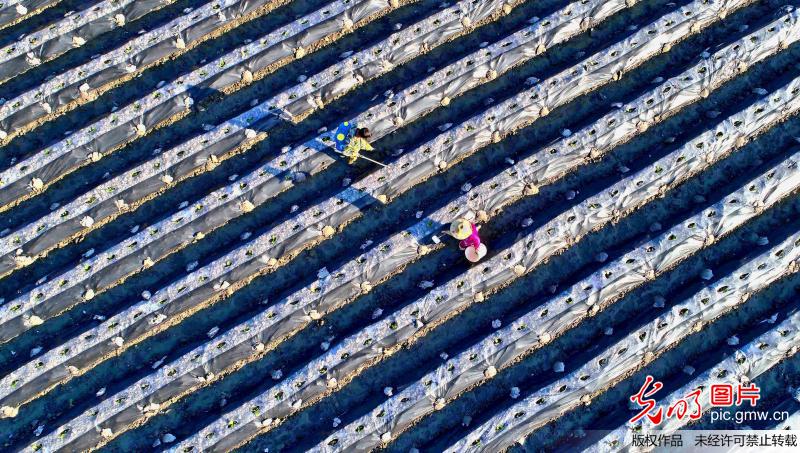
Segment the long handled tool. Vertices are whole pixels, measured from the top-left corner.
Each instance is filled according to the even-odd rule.
[[[379,165],[385,168],[389,166],[380,162],[359,154],[356,158],[361,158]],[[341,155],[347,157],[351,157],[346,155],[342,152],[338,150],[334,150]]]

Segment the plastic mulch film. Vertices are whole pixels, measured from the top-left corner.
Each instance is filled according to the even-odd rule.
[[[256,134],[246,126],[270,116],[268,101],[217,127],[213,130],[167,151],[158,159],[146,163],[99,186],[83,196],[42,218],[14,232],[4,232],[5,238],[0,244],[0,275],[20,266],[29,265],[33,260],[53,247],[77,234],[84,234],[92,227],[165,187],[163,178],[166,174],[172,182],[193,171],[199,166],[214,164],[208,160],[246,142]],[[584,13],[594,13],[593,18],[598,21],[623,7],[621,0],[616,6],[607,1],[600,10],[592,4],[580,5],[580,14],[565,15],[563,10],[544,20],[442,70],[393,97],[401,100],[399,106],[394,100],[374,106],[351,121],[364,122],[391,116],[399,109],[414,106],[413,117],[410,112],[404,116],[406,123],[439,105],[444,97],[450,99],[485,80],[485,66],[492,66],[501,72],[529,57],[531,52],[522,52],[521,46],[541,48],[548,44],[559,43],[580,30],[572,24],[583,23]],[[316,138],[284,154],[263,168],[279,167],[264,178],[256,178],[247,189],[238,191],[238,198],[255,198],[253,194],[271,178],[278,179],[289,166],[296,166],[310,174],[321,170],[334,161],[323,153],[315,153],[314,157],[303,151],[323,147],[330,134],[324,134],[321,140]],[[199,212],[179,213],[175,216],[191,221],[196,220],[215,207],[207,198],[204,203],[209,209]],[[160,250],[169,250],[189,238],[181,236],[159,247]],[[276,187],[277,191],[285,190],[292,182],[288,180]],[[234,185],[221,191],[235,194],[238,189]],[[383,135],[394,129],[389,121],[389,127],[382,130]],[[160,239],[163,235],[147,238],[151,242]],[[218,205],[232,199],[222,200],[216,199]],[[217,217],[224,223],[230,217]],[[214,224],[205,224],[206,229]],[[517,54],[513,58],[508,52]],[[496,67],[501,60],[504,64]]]
[[[734,309],[745,301],[748,297],[798,269],[797,261],[800,256],[800,234],[794,234],[782,243],[745,264],[731,274],[670,309],[668,313],[642,325],[639,329],[565,377],[539,390],[488,420],[450,448],[450,452],[479,451],[500,451],[512,445],[537,428],[581,404],[589,403],[593,398],[657,357],[662,353],[694,332],[697,326],[705,324]],[[780,334],[768,334],[775,345],[756,354],[750,344],[736,356],[753,359],[735,370],[741,373],[758,375],[780,359],[792,345],[779,339]],[[662,430],[677,420],[668,419]]]
[[[166,366],[161,376],[152,376],[145,378],[111,398],[116,401],[122,397],[124,403],[103,403],[90,412],[94,424],[115,433],[124,428],[119,419],[129,423],[140,413],[141,407],[158,407],[165,401],[205,380],[202,373],[214,376],[243,358],[242,354],[253,353],[255,342],[273,343],[288,332],[302,326],[321,312],[327,312],[342,304],[344,300],[354,297],[371,286],[370,281],[377,282],[417,256],[417,243],[406,234],[400,234],[370,251],[344,268],[337,271],[335,281],[328,279],[329,274],[325,273],[323,279],[328,282],[320,291],[316,283],[281,302],[271,313],[232,329],[222,337],[198,348],[181,358]],[[475,210],[498,208],[497,197],[473,193],[468,197],[458,199],[432,216],[443,222],[457,209],[467,205]],[[63,441],[91,442],[98,434],[93,431],[88,433],[74,427],[82,423],[70,423],[69,431],[74,434]],[[511,182],[503,184],[503,190],[509,188],[511,193],[516,192],[510,186],[519,181],[514,173],[509,173],[498,180],[510,178]],[[424,234],[421,230],[432,230],[425,219],[413,230],[418,234]],[[136,390],[139,385],[147,390],[141,393]],[[251,326],[259,326],[261,330],[254,330]],[[194,379],[185,377],[188,372]]]
[[[793,156],[710,207],[656,238],[645,243],[577,283],[534,310],[452,358],[376,408],[328,437],[316,449],[320,451],[369,451],[396,437],[422,417],[442,407],[468,389],[493,377],[500,370],[514,363],[533,349],[576,325],[601,307],[607,307],[635,288],[656,278],[692,254],[731,232],[800,188],[800,174],[797,170],[800,152]]]
[[[329,163],[331,158],[315,150],[326,143],[330,134],[325,134],[283,155],[254,172],[194,203],[191,207],[187,206],[173,216],[141,231],[134,231],[134,236],[113,247],[71,271],[23,296],[0,310],[5,316],[0,323],[4,324],[11,318],[18,318],[16,327],[0,329],[0,338],[7,339],[14,335],[17,330],[30,327],[30,313],[20,318],[29,308],[34,308],[33,320],[45,318],[108,287],[132,272],[138,271],[147,260],[158,259],[170,250],[199,237],[199,233],[207,232],[214,226],[220,225],[245,212],[243,208],[248,202],[253,207],[269,199],[292,183],[283,178],[281,169],[291,167],[309,168],[315,157],[307,155],[312,153]],[[378,105],[361,115],[357,120],[382,117],[391,114],[392,106]],[[430,92],[424,90],[432,79],[426,79],[406,90],[424,96]],[[12,235],[4,245],[7,254],[21,235]],[[103,194],[95,192],[83,203],[94,205]],[[90,216],[78,216],[72,224],[87,225],[86,218],[94,222]],[[28,255],[15,253],[5,259],[19,259]],[[468,60],[457,67],[469,68]],[[17,304],[28,299],[27,308]],[[37,222],[36,230],[47,229]],[[109,187],[101,186],[104,193]],[[67,211],[58,210],[59,215]],[[61,301],[55,305],[54,300]]]
[[[783,118],[789,92],[800,85],[799,79],[785,92],[772,93],[776,102],[768,101],[760,102],[726,121],[715,130],[704,134],[645,170],[612,186],[608,191],[573,208],[480,265],[472,268],[463,275],[433,290],[429,294],[335,345],[323,356],[313,360],[304,368],[230,412],[179,445],[177,449],[192,446],[202,449],[218,443],[220,449],[237,445],[255,432],[267,428],[346,382],[358,373],[423,335],[476,300],[483,300],[486,293],[506,285],[516,277],[523,275],[586,234],[658,196],[660,192],[652,188],[659,187],[664,191],[713,164],[732,150],[737,142],[742,142],[749,134],[739,135],[743,129],[734,129],[733,123],[747,118],[753,134]],[[795,110],[800,106],[800,100],[788,100]],[[773,112],[759,118],[767,110]]]
[[[79,47],[105,33],[174,2],[174,0],[106,0],[87,9],[69,15],[60,21],[38,31],[25,36],[21,40],[0,49],[0,81],[14,77],[42,63],[53,59],[74,48]]]
[[[98,333],[73,339],[65,354],[61,355],[55,350],[42,356],[44,366],[23,367],[13,376],[6,378],[7,383],[16,381],[15,387],[25,391],[12,392],[7,386],[3,404],[17,404],[11,401],[23,401],[69,375],[49,372],[56,366],[59,370],[71,365],[76,371],[108,353],[112,344],[104,341],[114,336],[119,336],[118,344],[123,339],[137,338],[153,328],[146,320],[157,319],[161,322],[209,298],[227,295],[244,279],[254,275],[258,270],[268,268],[276,259],[272,256],[280,256],[287,247],[293,247],[304,240],[319,238],[327,229],[315,224],[313,231],[301,231],[291,235],[295,223],[289,222],[283,227],[290,241],[279,241],[275,231],[268,233],[201,269],[152,294],[148,294],[149,299],[141,302],[116,316],[97,328]],[[747,124],[757,129],[780,115],[762,112],[744,116],[749,120]],[[351,200],[354,193],[352,188],[347,188],[344,199]],[[20,323],[30,324],[29,319],[20,318]],[[691,171],[681,176],[689,177]]]
[[[99,286],[95,286],[92,290],[92,294],[99,287],[110,284],[132,271],[138,270],[141,266],[141,261],[143,257],[135,260],[128,259],[129,267],[131,262],[137,263],[130,268],[126,268],[122,273],[108,273],[105,271],[101,273],[99,271],[107,267],[111,264],[117,264],[118,261],[113,258],[109,259],[108,257],[116,257],[121,259],[131,254],[128,246],[128,245],[121,245],[105,254],[105,258],[101,260],[95,258],[92,264],[88,264],[89,268],[94,269],[88,276],[85,270],[81,270],[78,275],[83,275],[84,278],[95,275],[103,280],[95,282]],[[146,233],[144,231],[138,235],[141,236],[141,243],[139,240],[135,240],[136,245],[142,244],[141,248],[133,250],[152,254],[154,249],[159,246],[166,246],[167,250],[171,247],[163,242],[154,244],[148,244],[158,238],[153,238],[151,233]],[[222,191],[218,191],[212,195],[212,202],[207,199],[197,203],[200,205],[209,205],[209,210],[223,204],[227,201],[225,197],[220,197],[221,193],[225,193],[230,188],[227,188]],[[66,283],[75,280],[68,275],[65,276],[69,278],[62,279],[57,283],[49,285],[50,288],[63,295],[63,291],[71,289],[70,288]],[[162,222],[162,225],[167,225],[164,229],[164,233],[168,233],[172,234],[175,227],[183,225],[176,225],[174,218]],[[83,204],[90,205],[96,204],[97,198],[100,194],[91,194]],[[12,246],[14,242],[16,242],[19,236],[17,235],[12,235],[4,245],[7,247]],[[84,288],[75,288],[77,291],[76,297],[83,298],[87,290],[85,286]],[[196,217],[203,214],[193,207],[188,209],[186,209]],[[76,218],[76,223],[83,225],[87,224],[86,220],[87,216]],[[483,8],[474,15],[479,18],[486,14],[487,14],[485,8]],[[160,229],[158,225],[145,230],[149,232],[156,231]],[[40,230],[46,229],[41,224],[37,224],[35,229]],[[175,237],[167,238],[165,234],[160,237],[166,240],[173,240]],[[105,190],[103,191],[110,192],[109,187],[116,187],[114,186],[110,186],[101,188]],[[45,300],[44,293],[40,293],[43,295],[37,299],[41,301]],[[64,211],[59,211],[58,214],[63,214],[70,207],[66,207]],[[452,15],[452,8],[445,11],[446,12]],[[16,253],[7,258],[19,257]],[[233,187],[239,186],[243,182],[238,182]],[[87,263],[82,264],[78,269],[82,269]],[[153,248],[144,248],[145,245],[149,245]],[[189,238],[193,237],[194,233],[190,233]],[[431,23],[437,19],[435,18],[431,18]],[[185,212],[183,213],[179,213],[179,216],[183,216]],[[238,207],[232,205],[238,211]],[[468,4],[466,1],[462,4]],[[499,1],[496,6],[500,5]],[[455,11],[459,11],[457,7]],[[29,234],[32,231],[28,230]],[[62,284],[62,281],[67,282]],[[96,262],[98,265],[94,266]],[[131,258],[137,258],[136,256]],[[153,254],[156,256],[161,256]]]
[[[101,403],[89,412],[93,425],[83,425],[82,421],[73,421],[61,429],[69,429],[75,437],[66,438],[65,442],[75,438],[79,442],[87,442],[98,433],[91,430],[87,433],[77,426],[97,426],[115,433],[124,427],[119,420],[129,423],[139,415],[142,407],[157,408],[180,392],[187,391],[249,356],[253,356],[289,333],[298,329],[358,296],[424,252],[419,240],[439,231],[440,226],[455,216],[476,217],[476,212],[497,210],[521,194],[535,173],[531,164],[535,159],[546,163],[549,152],[545,151],[521,162],[497,177],[477,187],[427,217],[406,232],[400,233],[368,250],[363,256],[332,272],[322,272],[320,280],[282,300],[272,309],[241,325],[237,326],[218,338],[202,345],[161,369],[158,375],[146,377]],[[747,192],[746,197],[758,198],[767,206],[777,201],[790,187],[778,184],[786,178],[781,172],[762,189]],[[670,96],[680,96],[683,90],[703,91],[698,86],[681,75],[655,89],[655,93],[662,92],[665,85],[672,87]],[[594,127],[596,137],[604,137],[615,127],[620,127],[626,123],[619,113],[613,113],[617,121],[610,122],[605,117],[587,129]],[[663,113],[658,106],[669,97],[656,104],[644,104],[650,93],[629,105],[646,105]],[[726,233],[720,224],[716,229],[706,225],[718,237]],[[719,52],[723,56],[740,44],[734,43]],[[564,139],[555,148],[568,147]],[[693,67],[683,74],[696,73],[697,68]],[[736,64],[735,59],[727,59],[727,65]],[[544,178],[533,178],[540,185]],[[125,403],[111,403],[121,398]],[[747,217],[743,215],[739,219],[742,223]],[[722,62],[715,56],[711,61]],[[678,89],[677,80],[684,84]],[[728,230],[735,224],[727,223]],[[43,445],[50,445],[46,438]]]
[[[430,151],[437,150],[450,156],[463,158],[475,149],[501,137],[500,131],[510,133],[523,122],[537,118],[542,111],[568,101],[581,93],[567,87],[563,96],[552,95],[553,83],[532,88],[534,95],[523,93],[429,142],[414,153],[407,154],[387,168],[373,174],[343,192],[338,198],[330,199],[284,223],[271,232],[229,254],[221,262],[248,264],[251,270],[229,266],[217,269],[216,273],[230,273],[232,277],[219,279],[220,284],[235,282],[263,268],[264,263],[252,262],[252,256],[244,256],[247,248],[255,243],[258,249],[271,244],[269,255],[259,252],[258,256],[274,260],[319,238],[320,234],[355,218],[363,207],[377,200],[387,200],[386,193],[397,194],[441,168],[443,160]],[[277,159],[277,168],[269,164],[224,189],[218,190],[178,214],[139,234],[144,237],[153,236],[164,238],[158,246],[153,246],[151,241],[145,242],[145,251],[126,261],[128,268],[119,273],[99,272],[96,266],[70,271],[74,275],[88,275],[96,279],[105,278],[111,282],[70,285],[71,277],[65,284],[49,283],[30,293],[33,297],[21,308],[16,306],[10,316],[18,319],[15,328],[24,328],[21,315],[36,304],[40,311],[61,309],[51,304],[48,309],[41,302],[58,293],[61,307],[92,297],[104,286],[152,261],[151,256],[160,257],[171,245],[191,240],[204,232],[195,223],[219,225],[266,200],[286,182],[279,177],[282,160],[293,156],[282,156]],[[656,46],[650,46],[650,52],[634,52],[640,42],[649,42],[642,36],[638,42],[627,40],[616,46],[613,58],[627,70],[641,61],[630,54],[634,53],[643,61],[648,55],[659,51],[663,40]],[[691,24],[710,21],[707,17],[681,10],[672,15],[675,33],[668,33],[675,41],[687,36],[677,30],[687,28],[700,29]],[[140,246],[140,241],[136,240],[116,247],[103,255],[115,261]],[[295,157],[300,161],[317,147],[302,148]],[[186,221],[206,213],[220,204],[224,206],[196,222]],[[607,79],[598,75],[590,81],[599,84],[611,78],[610,73]],[[403,181],[405,187],[392,187],[388,185],[398,180]],[[542,105],[541,97],[553,101]],[[691,17],[698,21],[677,22]],[[195,277],[190,275],[182,281],[192,281]],[[64,290],[70,291],[71,297],[64,297]],[[557,77],[553,79],[557,86],[561,78]],[[329,215],[327,219],[320,216],[319,212]],[[586,81],[586,91],[593,87]],[[231,203],[232,198],[239,198],[238,203]],[[726,10],[734,5],[727,5],[720,10]]]
[[[783,360],[796,354],[800,340],[800,313],[794,313],[777,326],[761,335],[679,389],[669,394],[663,401],[663,405],[670,406],[698,388],[709,389],[712,384],[745,384],[752,381]],[[628,423],[614,430],[584,452],[603,453],[625,450],[631,445],[634,434],[647,435],[648,427],[639,423],[633,424]],[[668,434],[679,429],[691,420],[680,420],[676,417],[667,417],[659,427],[659,433]],[[777,425],[774,429],[797,429],[800,422],[800,417],[785,420]],[[700,409],[710,407],[710,391],[703,391],[698,398]]]
[[[272,116],[272,110],[284,104],[273,98],[214,128],[210,131],[163,153],[158,157],[104,183],[79,198],[44,217],[14,232],[4,232],[5,238],[0,243],[0,275],[33,262],[34,257],[38,257],[77,234],[85,234],[92,226],[114,216],[156,193],[172,183],[194,172],[200,167],[213,168],[215,158],[243,144],[252,142],[258,134],[248,126]],[[408,45],[389,50],[383,49],[395,41],[408,42],[407,35],[417,29],[428,30],[444,16],[453,16],[458,21],[465,17],[483,20],[491,11],[489,3],[482,3],[480,8],[470,15],[463,15],[460,7],[471,2],[462,2],[420,22],[418,26],[410,27],[369,50],[392,59],[385,69],[414,57],[416,53],[409,51]],[[421,52],[443,42],[465,28],[461,27],[457,30],[442,29],[442,33],[437,33],[435,42],[431,33],[426,33],[425,39],[416,43],[417,51]],[[332,76],[335,71],[342,77],[351,73],[339,70],[339,64],[308,79],[301,85],[288,91],[298,92]],[[408,98],[418,98],[438,89],[439,85],[416,84]],[[363,115],[379,116],[386,113],[388,106],[376,105]],[[181,242],[172,242],[159,247],[166,252]],[[464,64],[457,73],[475,71],[474,67]],[[196,219],[205,213],[194,212],[186,219]],[[440,80],[432,76],[426,82]],[[150,243],[159,237],[149,237]],[[372,77],[380,74],[370,73]],[[390,55],[399,55],[396,59]],[[220,204],[226,200],[217,200]]]
[[[28,16],[33,15],[35,12],[51,6],[59,2],[61,0],[9,0],[4,2],[0,8],[0,29],[8,25],[22,20]]]
[[[367,80],[377,77],[451,39],[465,33],[473,27],[500,15],[511,11],[512,4],[505,0],[488,0],[480,2],[461,1],[432,15],[428,18],[391,35],[381,43],[348,56],[340,63],[308,79],[303,83],[281,93],[271,100],[271,104],[280,110],[280,115],[291,121],[296,122],[318,108],[329,103]]]
[[[291,40],[283,42],[280,46],[274,46],[267,45],[263,42],[255,42],[239,50],[242,56],[235,61],[236,65],[227,65],[224,70],[217,71],[199,86],[219,90],[248,77],[245,73],[254,74],[271,66],[277,61],[293,56],[300,58],[315,47],[315,44],[322,40],[314,36],[324,34],[332,36],[345,30],[352,30],[355,24],[364,19],[393,10],[410,1],[384,0],[360,1],[356,3],[352,0],[338,0],[348,5],[347,9],[339,22],[324,22]]]
[[[89,62],[57,75],[39,86],[6,101],[0,105],[0,138],[10,135],[34,121],[57,111],[78,99],[93,99],[97,90],[130,75],[138,73],[153,64],[182,51],[221,27],[236,21],[266,5],[276,3],[270,0],[217,0],[198,7],[156,29],[140,35],[117,48],[93,59]]]
[[[88,264],[86,265],[90,266],[93,264]],[[12,309],[15,310],[17,310],[15,309],[20,307],[18,307]],[[61,284],[60,280],[59,283],[60,284]]]
[[[88,162],[95,161],[122,145],[146,133],[158,124],[187,110],[194,103],[189,91],[204,85],[222,71],[227,72],[243,63],[256,65],[253,53],[264,50],[272,59],[261,58],[258,64],[270,65],[295,54],[297,50],[323,42],[326,38],[339,33],[350,23],[355,23],[380,11],[386,11],[392,8],[385,0],[366,0],[356,3],[351,0],[339,0],[274,31],[207,64],[164,85],[155,91],[82,129],[7,169],[0,174],[3,189],[0,193],[0,207],[16,203],[33,195],[60,178]]]

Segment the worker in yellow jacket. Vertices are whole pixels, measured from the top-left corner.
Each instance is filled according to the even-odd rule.
[[[343,151],[343,154],[349,158],[348,163],[353,165],[360,155],[361,151],[373,151],[374,149],[369,142],[371,135],[369,128],[358,128],[353,137],[352,137]]]

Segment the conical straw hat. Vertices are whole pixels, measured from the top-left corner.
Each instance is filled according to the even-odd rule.
[[[450,234],[454,237],[459,240],[463,240],[468,238],[472,233],[472,228],[471,224],[468,220],[461,218],[463,219],[457,219],[451,223],[450,228]]]

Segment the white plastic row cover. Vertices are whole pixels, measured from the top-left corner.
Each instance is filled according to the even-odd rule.
[[[127,42],[79,66],[56,75],[42,84],[0,104],[0,129],[9,135],[15,128],[20,128],[37,119],[50,113],[82,96],[88,95],[91,90],[103,87],[117,75],[134,73],[156,61],[177,52],[212,32],[221,26],[251,11],[268,0],[219,0],[209,2],[186,13],[155,29],[139,35]],[[201,30],[197,33],[189,33],[195,26],[200,26]],[[216,17],[215,26],[210,26],[206,23]]]
[[[251,244],[242,247],[230,255],[219,260],[200,271],[196,272],[168,287],[155,293],[149,301],[144,301],[108,321],[122,331],[125,327],[136,323],[141,314],[152,313],[161,309],[161,306],[190,293],[193,287],[207,286],[216,281],[215,287],[226,288],[230,283],[226,285],[226,281],[220,277],[210,278],[206,272],[210,271],[217,275],[224,276],[236,262],[249,261],[256,255],[256,248],[268,247],[278,240],[276,235],[274,240],[270,235],[264,235]],[[63,363],[78,352],[72,352],[64,356],[52,355],[55,362],[52,364]],[[101,329],[102,334],[96,337],[91,337],[90,343],[97,344],[110,333]],[[48,364],[43,370],[33,372],[33,376],[41,375],[44,370],[51,368]],[[266,260],[270,256],[258,253],[262,260]],[[199,274],[204,276],[198,280],[190,278]],[[71,351],[83,351],[85,347],[75,349],[67,348]],[[286,227],[290,232],[293,225],[287,223]],[[343,199],[353,198],[346,195]],[[82,341],[80,338],[72,341]],[[137,314],[131,318],[130,314]],[[334,208],[327,211],[335,211]]]
[[[7,339],[14,335],[10,330],[17,331],[31,327],[33,323],[28,321],[33,315],[40,319],[47,319],[41,309],[50,310],[44,303],[59,296],[60,307],[69,306],[65,300],[69,298],[78,301],[91,298],[105,288],[99,285],[92,287],[92,278],[103,279],[105,284],[114,283],[128,273],[111,278],[108,270],[111,265],[122,262],[133,254],[159,239],[169,235],[174,235],[175,230],[185,225],[186,217],[202,215],[230,201],[225,189],[214,193],[210,200],[202,200],[175,216],[137,233],[133,240],[117,245],[104,253],[82,263],[74,269],[18,298],[4,311],[11,316],[4,321],[15,319],[16,327],[11,330],[5,321],[2,338]],[[243,178],[227,189],[242,190],[248,188],[247,178]],[[26,305],[30,308],[38,307],[41,312],[35,315],[25,314]],[[466,1],[456,7],[461,8],[471,3]],[[268,173],[261,171],[256,177],[264,177]],[[142,265],[137,264],[130,270],[138,270]],[[483,15],[488,14],[485,9],[479,9]],[[82,286],[76,286],[82,281],[84,282]],[[431,17],[431,21],[438,20]],[[145,260],[152,260],[148,256]],[[195,235],[191,234],[188,240]]]
[[[483,146],[492,142],[493,117],[499,124],[507,117],[510,131],[520,124],[513,121],[522,115],[523,121],[527,122],[525,115],[532,110],[539,111],[540,94],[547,97],[553,88],[548,83],[546,87],[538,86],[533,88],[534,95],[525,92],[451,129],[403,156],[386,168],[381,169],[346,188],[336,196],[322,202],[297,215],[205,267],[173,283],[170,288],[180,287],[188,292],[215,282],[233,284],[235,280],[226,279],[225,275],[241,267],[257,265],[256,257],[264,263],[300,249],[315,241],[320,237],[358,216],[364,206],[386,198],[383,192],[394,182],[401,181],[407,185],[398,189],[398,193],[420,179],[435,172],[437,168],[431,163],[440,161],[435,153],[445,148],[458,149],[461,157],[465,157]],[[569,90],[557,101],[565,103],[581,93]],[[195,275],[209,271],[213,273],[207,280],[199,281]],[[621,47],[628,49],[633,48],[640,43],[626,40]],[[409,168],[422,167],[424,173],[409,175]],[[266,169],[260,171],[259,176],[265,180],[271,172]],[[638,59],[625,58],[624,65],[633,65]],[[168,294],[175,291],[164,287],[158,294]],[[250,181],[240,189],[253,187],[254,183]],[[674,39],[682,39],[683,35],[676,35]],[[471,138],[479,141],[470,144]],[[675,16],[684,17],[682,13]],[[645,58],[642,53],[638,57]]]
[[[745,384],[754,380],[781,361],[796,354],[800,338],[800,313],[796,312],[778,325],[737,350],[727,358],[709,369],[659,402],[660,407],[668,407],[700,387],[704,389],[699,397],[700,409],[711,407],[709,387],[713,384]],[[626,424],[614,430],[593,446],[584,451],[588,453],[604,453],[620,451],[630,445],[634,434],[647,435],[648,428],[643,425]],[[669,434],[683,427],[688,420],[681,421],[676,418],[667,418],[659,427],[660,434]],[[798,429],[800,425],[800,411],[791,417],[777,424],[774,429]],[[794,236],[796,241],[799,236]]]
[[[571,409],[589,401],[594,396],[656,358],[664,351],[681,341],[693,332],[743,303],[753,294],[763,290],[776,281],[797,270],[797,260],[800,256],[800,234],[794,234],[783,242],[748,262],[727,276],[700,291],[685,301],[672,307],[668,312],[649,322],[572,373],[539,390],[485,422],[453,446],[447,451],[496,451],[510,446],[544,424]],[[768,348],[765,355],[784,354],[785,350],[780,348]]]
[[[445,313],[454,311],[459,302],[468,303],[465,296],[477,292],[472,280],[477,281],[477,274],[475,279],[459,279],[448,284],[451,288],[434,291],[421,302],[416,302],[390,318],[368,328],[334,348],[326,357],[313,361],[307,368],[293,376],[287,382],[268,392],[280,396],[277,403],[267,394],[263,394],[251,403],[259,408],[258,412],[262,414],[274,411],[280,413],[288,411],[287,405],[293,409],[299,408],[309,395],[314,399],[319,392],[330,386],[330,377],[327,384],[321,383],[316,370],[324,368],[326,376],[336,375],[341,368],[356,369],[363,361],[381,357],[383,350],[411,335],[433,321],[437,321],[436,317]],[[254,423],[254,417],[245,413],[249,403],[242,408],[230,413],[218,422],[200,433],[193,441],[199,443],[198,437],[216,433],[215,437],[250,423]],[[505,283],[507,279],[501,279],[502,275],[492,275],[491,269],[502,269],[507,275],[510,264],[489,263],[476,269],[476,273],[485,273],[489,270],[490,285]],[[498,260],[508,260],[508,256],[503,254]],[[670,179],[667,174],[655,178],[664,178]],[[223,425],[230,426],[230,429],[222,429]],[[660,172],[650,172],[651,176]],[[695,149],[696,142],[690,148]],[[539,255],[544,259],[547,255]]]
[[[170,113],[183,111],[193,104],[189,91],[231,66],[249,59],[250,55],[264,48],[272,48],[286,41],[303,41],[304,33],[323,23],[338,24],[350,19],[349,11],[356,10],[361,14],[368,14],[392,7],[384,0],[366,0],[356,3],[340,0],[307,15],[217,59],[164,85],[153,92],[76,132],[68,137],[21,161],[0,173],[0,183],[5,189],[0,195],[0,204],[4,205],[13,202],[16,197],[24,196],[30,191],[36,192],[50,182],[59,178],[85,163],[86,159],[97,160],[105,152],[121,143],[147,133],[148,125],[152,127]],[[328,33],[306,45],[324,40],[326,36],[340,31],[340,26],[329,27]],[[157,117],[159,121],[149,121],[150,116]]]
[[[255,137],[258,133],[248,127],[280,110],[288,101],[279,100],[297,96],[286,94],[302,92],[318,85],[317,81],[355,75],[351,72],[340,72],[341,65],[337,64],[238,116],[193,139],[167,151],[155,159],[144,163],[102,184],[76,200],[8,235],[0,244],[0,251],[3,255],[0,272],[31,264],[35,255],[40,255],[77,232],[85,232],[104,217],[116,215],[119,206],[125,207],[170,184],[208,162],[208,158],[216,157],[208,154],[219,149],[218,155]],[[436,42],[428,36],[411,51],[408,45],[416,29],[432,29],[446,17],[460,24],[461,17],[473,17],[477,21],[491,14],[493,6],[503,5],[501,1],[495,0],[495,5],[483,3],[474,11],[463,11],[471,2],[464,1],[442,11],[362,52],[366,55],[388,55],[393,51],[387,48],[397,42],[407,43],[396,50],[402,59],[394,59],[392,66],[406,61],[438,44],[445,42],[462,28],[446,30],[436,36]],[[209,208],[202,212],[194,210],[188,215],[184,213],[177,215],[183,221],[179,223],[163,222],[172,225],[172,229],[182,227],[216,207],[231,201],[230,197],[223,199],[211,196],[216,203],[201,203]],[[443,84],[431,85],[435,78],[429,77],[424,84],[417,84],[409,93],[408,101],[418,98],[439,88]],[[378,118],[392,108],[384,104],[368,110],[366,117]],[[170,230],[162,230],[163,234],[146,238],[139,248],[166,235]],[[280,157],[282,170],[289,165],[285,154]],[[147,190],[142,188],[147,182],[161,179]],[[474,66],[464,65],[463,71],[475,71]],[[219,191],[233,192],[228,189],[241,185],[237,183]],[[251,190],[258,184],[249,184],[247,189]],[[105,263],[107,267],[118,259]],[[386,66],[384,72],[390,70],[391,66]],[[381,74],[372,73],[370,78]],[[229,219],[220,219],[223,224]],[[126,256],[135,251],[128,250]],[[117,255],[120,259],[125,255]],[[358,55],[351,58],[359,59]]]
[[[350,448],[365,450],[376,447],[386,439],[395,438],[415,421],[458,397],[464,390],[493,377],[500,370],[514,363],[537,347],[568,330],[600,308],[613,304],[634,289],[657,278],[675,265],[721,237],[731,232],[800,188],[800,174],[797,169],[800,152],[686,221],[620,257],[513,322],[510,326],[498,331],[449,360],[367,414],[331,435],[316,448],[321,451],[340,451]]]
[[[341,305],[346,292],[360,294],[363,287],[368,287],[368,275],[374,281],[381,273],[389,273],[398,267],[401,255],[409,258],[416,255],[416,241],[406,239],[407,234],[398,236],[371,250],[336,273],[335,279],[317,286],[306,288],[296,296],[291,296],[278,304],[267,314],[255,318],[231,330],[219,339],[199,347],[178,360],[167,365],[166,371],[145,378],[96,407],[92,412],[93,422],[107,427],[108,420],[136,404],[147,408],[153,404],[157,405],[169,396],[161,392],[155,397],[155,393],[169,385],[179,391],[195,384],[188,381],[185,387],[175,386],[176,381],[186,382],[182,378],[203,363],[206,371],[222,367],[220,357],[243,345],[258,341],[266,341],[264,332],[268,330],[286,331],[299,322],[306,322],[311,319],[307,312],[318,312],[324,308],[328,311],[332,308],[324,303],[327,298]],[[439,211],[441,220],[452,214],[452,207],[457,207],[467,200],[459,199],[446,208]],[[126,404],[110,404],[111,399],[117,400],[123,394]],[[136,387],[147,388],[146,392],[132,397]],[[70,422],[70,430],[79,433],[83,430],[75,430],[76,422]],[[387,252],[392,258],[391,265],[387,265]],[[474,191],[470,195],[469,200],[476,200]],[[274,339],[276,334],[270,334]],[[412,247],[408,248],[409,241]]]
[[[0,8],[0,28],[17,21],[40,9],[51,6],[61,0],[7,0]]]
[[[109,265],[120,261],[157,240],[173,235],[179,228],[183,227],[193,219],[197,219],[236,198],[243,193],[258,185],[258,181],[270,179],[276,183],[280,180],[269,164],[256,173],[251,174],[199,201],[192,206],[184,209],[175,215],[138,233],[130,240],[110,249],[106,253],[94,257],[73,270],[21,297],[12,303],[8,319],[17,318],[25,313],[24,306],[17,303],[27,300],[27,305],[32,308],[67,291],[78,292],[68,297],[81,299],[86,293],[95,294],[104,288],[91,286],[90,279],[98,275],[107,280]],[[420,83],[411,88],[413,92],[427,83]],[[380,113],[381,108],[370,109],[369,114]],[[74,285],[83,280],[90,280],[79,287]],[[91,197],[88,201],[96,202],[96,197]],[[187,239],[191,240],[194,234],[190,234]],[[220,224],[229,219],[222,218]],[[319,139],[324,141],[328,134]],[[311,148],[303,148],[308,152]],[[235,211],[242,213],[237,207]]]
[[[69,14],[59,21],[37,31],[24,36],[18,41],[0,49],[0,81],[4,81],[44,62],[56,58],[71,49],[80,46],[110,30],[174,2],[176,0],[140,0],[136,2],[132,0],[105,0],[84,10]]]

